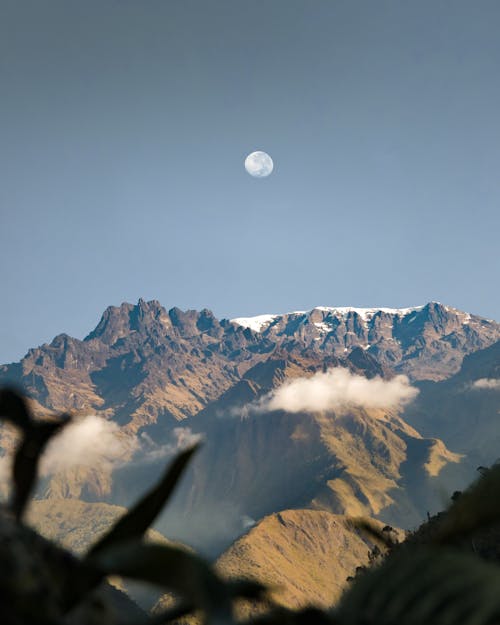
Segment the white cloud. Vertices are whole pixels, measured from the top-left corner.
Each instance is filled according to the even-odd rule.
[[[45,452],[42,457],[40,471],[42,475],[50,475],[77,466],[85,466],[92,467],[106,465],[110,468],[127,460],[135,449],[137,444],[132,438],[122,433],[118,425],[95,415],[91,415],[69,424],[56,436],[49,443]]]
[[[138,464],[153,462],[171,456],[200,441],[202,435],[194,434],[189,427],[179,427],[172,429],[171,440],[167,444],[159,445],[145,433],[141,434],[140,439],[125,434],[116,423],[95,415],[90,415],[77,420],[69,424],[50,441],[40,460],[39,473],[43,478],[77,467],[86,467],[113,470],[131,462]],[[4,486],[11,483],[12,467],[12,453],[8,453],[0,457],[0,494],[4,494]]]
[[[171,437],[171,441],[162,445],[158,445],[146,432],[142,432],[140,436],[141,440],[141,453],[139,458],[139,462],[148,462],[155,461],[162,458],[176,454],[194,445],[202,440],[203,436],[197,433],[193,433],[190,427],[177,427],[172,430]]]
[[[483,378],[473,381],[472,388],[476,390],[500,390],[500,379],[488,378]]]
[[[387,381],[379,377],[371,379],[355,374],[344,368],[336,368],[323,372],[319,372],[308,378],[299,378],[287,382],[261,399],[254,407],[257,412],[277,410],[283,410],[293,413],[307,411],[342,411],[354,407],[388,409],[404,406],[415,398],[419,391],[411,386],[407,376],[399,375]]]

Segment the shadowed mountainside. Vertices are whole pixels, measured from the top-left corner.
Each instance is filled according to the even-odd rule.
[[[500,431],[498,426],[500,413],[500,341],[487,348],[466,356],[460,370],[450,378],[439,383],[427,382],[419,383],[420,393],[415,402],[407,407],[403,415],[405,419],[425,435],[432,435],[440,438],[449,446],[456,451],[467,454],[474,466],[483,465],[489,466],[500,457]]]
[[[287,508],[311,508],[339,514],[376,516],[393,525],[412,527],[420,523],[428,511],[436,511],[442,507],[442,500],[466,482],[471,471],[459,455],[453,453],[435,438],[424,438],[401,418],[396,409],[352,408],[346,411],[331,411],[290,413],[279,410],[263,413],[248,411],[248,404],[289,380],[307,375],[297,362],[280,360],[264,362],[248,372],[240,383],[244,390],[234,394],[229,392],[197,416],[185,421],[185,425],[204,434],[205,443],[189,469],[162,527],[178,540],[188,541],[191,535],[203,540],[194,546],[215,555],[240,533],[250,521]],[[117,475],[117,483],[127,483],[127,476]]]
[[[166,518],[170,528],[184,541],[183,531],[189,532],[190,522],[198,517],[212,518],[215,509],[223,509],[226,521],[233,515],[235,520],[249,518],[256,519],[280,509],[306,507],[342,514],[378,516],[386,522],[404,527],[412,527],[419,523],[428,510],[439,510],[442,504],[442,492],[450,493],[464,483],[460,456],[451,452],[437,439],[423,438],[393,411],[354,409],[345,414],[325,413],[305,413],[291,414],[280,411],[238,419],[215,419],[209,424],[205,421],[206,444],[194,462],[174,502],[180,517]],[[223,542],[224,536],[213,535],[212,543]]]

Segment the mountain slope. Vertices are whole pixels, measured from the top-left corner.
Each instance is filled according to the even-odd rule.
[[[141,300],[136,306],[125,304],[107,309],[97,327],[82,341],[63,335],[56,337],[51,343],[29,351],[21,363],[0,367],[0,383],[13,382],[22,387],[43,406],[55,410],[100,411],[135,432],[144,425],[164,421],[170,423],[195,413],[207,403],[215,398],[239,378],[235,366],[250,355],[246,353],[231,358],[243,346],[249,343],[242,331],[227,322],[225,328],[207,311],[184,313],[175,308],[167,313],[156,301],[147,303]]]
[[[333,606],[338,600],[346,584],[346,578],[354,572],[356,567],[367,564],[370,545],[364,538],[349,526],[346,517],[318,511],[297,509],[282,511],[265,517],[227,549],[215,563],[216,571],[227,580],[246,578],[258,581],[269,587],[272,601],[289,608],[298,608],[312,605],[325,608]],[[241,601],[238,608],[240,618],[265,610],[265,606]],[[172,605],[171,595],[163,595],[155,606],[154,613]]]
[[[274,589],[270,595],[276,602],[287,607],[299,608],[311,605],[327,608],[333,606],[338,600],[346,584],[346,578],[353,574],[357,566],[368,564],[369,545],[358,533],[347,525],[345,517],[321,511],[299,509],[282,511],[264,518],[246,534],[236,541],[218,560],[216,566],[222,576],[229,579],[243,576],[258,580]]]
[[[442,439],[454,450],[467,454],[474,467],[481,465],[489,466],[500,457],[500,341],[487,348],[465,357],[460,371],[447,380],[436,383],[428,382],[420,384],[420,395],[414,403],[406,408],[404,418],[425,434],[432,433]]]
[[[247,371],[238,393],[227,393],[194,418],[185,421],[186,425],[204,434],[205,441],[175,499],[172,512],[167,512],[166,523],[172,535],[183,542],[202,531],[207,541],[194,546],[204,549],[207,542],[213,547],[212,555],[242,532],[247,522],[287,508],[313,508],[338,514],[376,516],[393,525],[411,527],[422,521],[428,511],[440,509],[443,490],[451,492],[463,485],[461,457],[451,452],[437,438],[424,438],[400,418],[397,409],[352,407],[346,410],[288,412],[277,410],[261,413],[247,409],[250,402],[256,403],[273,388],[279,387],[284,381],[310,374],[302,361],[270,360]],[[202,523],[209,517],[210,524]]]

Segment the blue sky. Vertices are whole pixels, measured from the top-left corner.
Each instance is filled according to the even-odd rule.
[[[105,307],[140,298],[160,300],[166,307],[209,308],[222,318],[327,306],[412,306],[435,300],[500,321],[499,269],[500,197],[500,4],[496,1],[276,0],[249,2],[241,0],[0,0],[0,227],[2,299],[0,310],[0,363],[18,359],[29,349],[63,331],[81,338],[94,327]],[[244,156],[258,148],[272,155],[276,169],[268,179],[252,179],[243,168]]]

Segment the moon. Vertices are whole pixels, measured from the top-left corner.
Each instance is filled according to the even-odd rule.
[[[245,169],[252,177],[261,178],[267,177],[272,173],[274,165],[271,157],[266,152],[260,151],[255,151],[248,155],[245,160]]]

